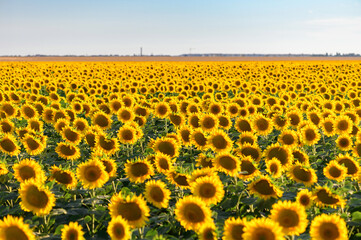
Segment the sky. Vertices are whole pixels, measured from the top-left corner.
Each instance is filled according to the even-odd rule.
[[[100,54],[139,55],[141,46],[145,55],[174,55],[194,53],[286,54],[291,53],[295,54],[356,53],[361,54],[361,0],[166,0],[30,0],[0,0],[0,55],[32,55],[36,54],[55,55],[95,55]]]

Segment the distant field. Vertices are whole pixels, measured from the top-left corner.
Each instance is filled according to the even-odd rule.
[[[149,56],[142,57],[137,56],[133,57],[0,57],[0,62],[12,61],[31,62],[67,61],[88,62],[93,62],[91,61],[100,62],[105,62],[112,61],[116,62],[131,61],[306,61],[310,60],[319,61],[327,61],[329,60],[334,61],[357,60],[361,60],[361,57],[147,57]]]

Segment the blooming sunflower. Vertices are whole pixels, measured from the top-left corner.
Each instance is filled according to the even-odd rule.
[[[328,187],[324,186],[325,187],[317,186],[313,192],[313,201],[320,207],[327,207],[336,208],[339,206],[344,207],[345,203],[345,202],[341,197],[336,194],[332,193],[330,189]]]
[[[45,215],[49,214],[51,210],[55,205],[55,195],[47,188],[41,185],[39,187],[39,182],[33,179],[30,179],[20,184],[19,194],[21,199],[20,205],[21,209],[25,211],[32,212],[38,216],[41,215]]]
[[[110,117],[106,114],[104,112],[98,111],[93,115],[92,122],[94,125],[99,126],[102,130],[110,128],[112,121]]]
[[[224,227],[223,240],[240,240],[244,238],[242,236],[244,232],[245,223],[247,222],[246,218],[241,218],[243,219],[231,217],[225,221]]]
[[[312,124],[307,124],[307,125],[303,127],[300,131],[301,135],[301,140],[305,145],[309,145],[310,146],[315,144],[320,140],[321,136],[316,126]]]
[[[95,146],[98,151],[109,156],[113,155],[114,154],[118,151],[119,151],[119,143],[117,139],[118,138],[110,138],[104,133],[98,133],[96,137],[95,138]]]
[[[208,147],[207,142],[208,144],[208,140],[206,134],[203,130],[199,129],[197,129],[192,132],[190,136],[191,143],[193,143],[196,147],[196,148],[200,150],[204,150]]]
[[[127,221],[130,226],[134,228],[138,228],[144,226],[148,220],[149,212],[150,211],[145,201],[142,196],[124,196],[120,193],[113,195],[110,203],[108,207],[110,212],[111,217],[114,218],[120,216]]]
[[[24,159],[20,161],[20,162],[13,165],[14,175],[15,176],[16,180],[22,183],[26,181],[26,180],[33,179],[40,182],[44,182],[45,180],[45,173],[42,169],[41,165],[34,160],[30,159]]]
[[[125,164],[125,173],[131,182],[140,183],[144,182],[145,180],[149,178],[154,174],[153,167],[147,160],[136,159],[138,160],[131,160],[133,161],[128,160]]]
[[[70,121],[68,119],[62,118],[58,120],[54,125],[55,130],[59,133],[61,134],[64,127],[68,126],[70,125]]]
[[[198,197],[204,202],[208,205],[213,204],[217,205],[216,204],[222,200],[224,196],[223,184],[219,177],[209,176],[203,176],[205,177],[200,177],[195,180],[195,181],[191,183],[191,191],[193,195]]]
[[[198,166],[204,168],[213,168],[213,165],[212,158],[211,158],[207,156],[202,153],[198,155],[196,159],[196,166]]]
[[[244,144],[248,143],[248,144],[252,145],[257,143],[257,136],[255,134],[248,132],[244,132],[240,134],[238,139],[237,142],[238,145],[241,146]]]
[[[29,104],[26,104],[22,105],[22,106],[20,110],[22,115],[25,119],[30,119],[36,117],[37,117],[38,113],[36,110],[36,108]]]
[[[237,131],[241,133],[244,132],[253,132],[252,125],[251,127],[251,122],[247,119],[249,118],[241,117],[237,119],[235,123],[235,127]]]
[[[351,138],[348,134],[346,135],[347,134],[342,134],[341,136],[340,134],[336,140],[336,146],[342,151],[347,151],[351,149],[352,149],[352,143],[353,143]]]
[[[309,156],[303,151],[298,149],[294,149],[292,152],[293,157],[294,159],[294,163],[297,162],[298,162],[306,166],[309,165]]]
[[[340,164],[345,166],[347,169],[347,176],[351,177],[352,178],[357,178],[358,173],[360,169],[359,163],[351,156],[348,154],[342,155],[344,154],[340,154],[335,160]]]
[[[185,121],[185,119],[183,115],[181,114],[172,113],[168,115],[168,117],[170,121],[174,126],[176,128],[178,128],[184,125]]]
[[[215,226],[214,222],[209,222],[200,227],[200,228],[198,232],[198,239],[201,240],[217,240],[216,226]]]
[[[81,133],[69,126],[64,126],[61,131],[62,139],[71,144],[78,145],[82,139]]]
[[[103,158],[102,160],[101,158],[101,161],[105,167],[106,172],[108,173],[109,177],[115,177],[117,174],[117,165],[114,159],[107,158]]]
[[[173,170],[173,166],[174,162],[171,158],[171,157],[165,154],[161,153],[157,153],[155,156],[154,162],[157,170],[159,173],[163,173],[165,174],[172,170]]]
[[[108,225],[107,231],[110,236],[111,240],[126,240],[130,239],[131,235],[130,229],[129,225],[126,220],[119,215],[119,216],[112,218]]]
[[[128,123],[134,120],[135,116],[135,115],[132,109],[130,108],[122,107],[124,108],[120,108],[117,113],[118,120],[124,123]]]
[[[209,147],[215,152],[219,154],[226,153],[230,151],[232,149],[233,145],[232,141],[228,135],[224,131],[220,130],[214,130],[208,138],[207,142]]]
[[[277,178],[281,177],[283,170],[283,168],[281,163],[277,158],[273,158],[270,160],[266,161],[266,170],[273,178]]]
[[[68,143],[61,142],[60,141],[55,149],[55,151],[58,155],[60,157],[67,160],[72,160],[72,161],[77,159],[80,158],[81,155],[80,150],[78,147]]]
[[[352,132],[352,128],[353,124],[351,119],[346,115],[339,115],[334,121],[334,127],[335,133],[340,135],[343,134],[349,134]]]
[[[297,127],[300,122],[301,122],[303,118],[302,119],[302,114],[297,110],[290,110],[292,111],[288,111],[288,113],[286,115],[289,121],[289,124],[294,127]]]
[[[252,181],[248,186],[250,193],[254,194],[261,198],[266,200],[270,198],[278,198],[282,196],[283,192],[274,185],[269,177],[265,176],[260,176],[259,178]]]
[[[329,137],[333,136],[335,134],[334,127],[334,122],[333,117],[329,117],[322,119],[320,125],[322,130],[324,134],[325,135]]]
[[[161,138],[157,138],[159,139],[155,140],[153,148],[155,152],[160,153],[166,154],[172,158],[177,157],[179,153],[178,147],[179,149],[179,147],[176,141],[172,138],[163,137]]]
[[[169,171],[166,173],[168,181],[183,189],[187,189],[190,187],[188,179],[190,177],[186,174],[180,173],[173,170],[174,171]]]
[[[135,144],[138,139],[136,133],[136,129],[133,127],[127,124],[125,125],[123,125],[120,129],[119,127],[118,134],[118,138],[120,143],[127,144]]]
[[[306,230],[308,224],[307,215],[304,207],[297,202],[285,201],[280,201],[272,205],[272,208],[270,218],[274,221],[278,223],[281,227],[285,235],[294,235],[298,236]]]
[[[62,169],[56,166],[54,166],[50,168],[51,177],[50,178],[55,180],[57,183],[65,185],[67,189],[73,189],[77,184],[77,180],[74,173],[72,171],[68,170]]]
[[[346,222],[339,216],[335,214],[321,214],[323,215],[316,216],[312,221],[310,228],[310,235],[312,239],[319,240],[344,240],[348,239],[348,233],[346,225]]]
[[[85,240],[84,236],[84,232],[82,230],[82,226],[77,223],[79,222],[69,222],[69,224],[65,225],[64,226],[61,230],[61,239],[64,240]]]
[[[209,114],[204,114],[199,120],[199,124],[202,130],[206,132],[211,132],[217,129],[218,129],[219,122],[217,117],[215,115]]]
[[[235,156],[231,154],[227,153],[223,154],[218,154],[214,160],[214,164],[217,170],[223,172],[231,176],[236,176],[238,173],[240,165],[240,163],[239,159]]]
[[[244,240],[254,240],[258,239],[267,240],[282,240],[284,239],[284,235],[282,229],[282,227],[276,222],[271,219],[265,218],[255,218],[248,222],[245,222],[245,225],[243,229],[244,234],[243,232],[242,236]]]
[[[180,127],[177,131],[178,136],[181,141],[182,141],[182,145],[187,146],[189,146],[191,143],[190,134],[191,136],[192,130],[190,127],[186,126],[181,126],[183,127]]]
[[[4,175],[8,173],[8,170],[5,163],[0,163],[0,176]]]
[[[265,136],[271,133],[273,129],[272,121],[269,119],[260,114],[259,114],[255,116],[254,117],[252,123],[252,129],[254,129],[259,135],[263,135]]]
[[[329,179],[338,181],[339,182],[343,180],[344,180],[347,175],[347,168],[336,161],[334,160],[333,160],[329,162],[325,168],[324,166],[323,172],[325,176]]]
[[[5,134],[1,137],[0,142],[0,151],[11,156],[15,156],[19,154],[20,153],[20,149],[16,142],[16,140],[14,136],[10,134]]]
[[[0,131],[1,133],[5,133],[12,134],[12,133],[15,129],[15,124],[9,120],[7,119],[3,119],[1,120],[0,121]]]
[[[298,137],[297,132],[290,130],[285,130],[279,135],[278,140],[281,144],[289,147],[292,148],[296,147],[298,144]]]
[[[272,121],[274,126],[277,130],[281,130],[285,129],[289,126],[290,122],[290,121],[287,117],[282,114],[274,114],[276,115],[272,116]]]
[[[266,161],[276,158],[280,161],[283,167],[287,167],[292,163],[293,157],[291,150],[287,147],[279,145],[280,144],[272,144],[268,146],[264,152],[265,158],[266,156]]]
[[[29,155],[34,155],[32,156],[38,155],[43,152],[46,147],[46,141],[47,137],[45,136],[44,135],[43,140],[39,139],[39,137],[33,136],[30,134],[25,134],[25,135],[21,140],[22,143],[26,151]]]
[[[146,182],[145,187],[145,197],[149,203],[153,204],[155,207],[160,208],[167,208],[170,197],[171,192],[167,188],[165,183],[159,180],[158,181],[152,180]]]
[[[310,167],[306,166],[303,165],[299,163],[295,163],[295,164],[289,167],[287,173],[287,174],[289,177],[291,179],[299,183],[302,183],[306,186],[312,186],[313,184],[317,182],[317,176],[315,170]]]
[[[188,178],[190,184],[194,182],[199,178],[207,176],[216,177],[218,177],[217,173],[213,168],[205,167],[207,168],[196,169],[190,174],[192,175]]]
[[[176,218],[185,229],[190,230],[198,230],[205,224],[212,221],[211,215],[211,211],[201,199],[197,197],[193,196],[186,196],[179,200],[176,204],[175,212]]]
[[[28,224],[23,223],[23,218],[14,217],[10,215],[8,215],[1,220],[0,221],[0,239],[5,240],[34,240],[36,239],[34,234],[30,228]]]
[[[309,190],[305,189],[302,189],[302,190],[298,192],[296,198],[296,202],[297,202],[301,205],[307,209],[310,207],[311,207],[313,201],[312,198],[312,194]]]
[[[245,156],[247,157],[242,156],[244,157],[241,157],[240,168],[241,173],[237,176],[241,179],[248,181],[252,179],[260,174],[260,172],[258,169],[258,164],[255,162],[253,160],[250,156]]]
[[[105,167],[100,160],[96,159],[92,159],[78,165],[77,170],[77,178],[83,183],[83,187],[88,189],[92,189],[101,187],[108,181],[109,177]]]
[[[255,162],[259,162],[261,158],[262,154],[261,155],[261,150],[257,144],[256,143],[252,145],[250,143],[246,143],[244,144],[243,144],[239,147],[240,148],[235,150],[236,155],[239,156],[243,155],[244,156],[248,156],[252,157],[252,158]]]

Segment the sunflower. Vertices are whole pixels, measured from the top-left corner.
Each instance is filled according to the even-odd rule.
[[[301,139],[304,144],[310,146],[315,144],[320,140],[321,136],[316,126],[312,124],[307,124],[307,125],[303,127],[300,131],[301,135]]]
[[[204,168],[213,168],[213,165],[212,158],[208,157],[202,153],[198,155],[196,159],[196,166],[198,166]]]
[[[102,130],[109,129],[112,123],[112,121],[110,117],[106,114],[100,111],[98,111],[93,115],[92,122],[94,125],[99,126]]]
[[[190,139],[191,143],[195,145],[197,149],[202,150],[204,150],[208,148],[208,144],[207,146],[208,141],[206,133],[202,130],[200,129],[198,129],[191,132]]]
[[[29,225],[23,222],[23,218],[21,217],[14,217],[10,215],[6,215],[1,221],[0,219],[0,239],[5,240],[35,240],[36,238]]]
[[[294,149],[292,152],[293,158],[294,158],[294,162],[298,162],[306,166],[309,165],[309,156],[303,151],[298,149]]]
[[[132,109],[131,108],[123,107],[124,108],[120,108],[117,112],[117,114],[118,120],[122,122],[123,123],[128,123],[134,120],[135,116],[135,115]]]
[[[273,126],[271,121],[267,118],[262,115],[258,114],[253,118],[252,125],[252,129],[254,129],[259,135],[263,135],[265,136],[271,133],[273,129]]]
[[[283,167],[287,167],[291,164],[293,160],[293,156],[291,151],[288,147],[282,146],[278,144],[272,144],[268,146],[264,152],[265,158],[266,156],[266,161],[276,158],[280,161]]]
[[[37,117],[38,113],[36,110],[36,108],[29,104],[26,104],[22,105],[22,106],[20,110],[22,115],[25,119],[30,119],[36,117]]]
[[[6,117],[11,118],[15,117],[16,113],[17,113],[17,109],[13,103],[9,102],[3,102],[0,108],[1,110],[1,111],[5,112],[6,116]]]
[[[36,137],[29,134],[25,134],[24,138],[21,139],[21,141],[26,151],[29,155],[34,155],[32,156],[38,155],[43,152],[46,147],[46,135],[43,140],[42,142],[41,139],[36,138]]]
[[[325,187],[317,186],[313,192],[313,201],[320,207],[327,207],[336,208],[339,206],[344,208],[345,202],[341,197],[336,194],[332,193],[330,189],[328,187],[324,186]]]
[[[89,126],[89,124],[87,120],[83,118],[75,118],[73,122],[73,126],[75,130],[83,134],[84,133],[88,130]]]
[[[217,240],[216,226],[215,226],[214,222],[209,222],[200,227],[200,229],[198,231],[198,239],[201,240]]]
[[[18,182],[22,183],[27,180],[34,179],[35,181],[44,182],[45,180],[45,172],[42,170],[41,165],[34,160],[30,159],[24,159],[20,161],[20,162],[13,165],[14,175],[14,176]]]
[[[183,189],[187,189],[190,187],[188,179],[190,177],[186,174],[180,173],[173,170],[174,171],[169,171],[166,173],[168,181],[173,184],[174,184],[178,187]]]
[[[335,214],[322,214],[320,215],[315,217],[312,221],[310,228],[310,235],[312,239],[319,240],[344,240],[348,239],[348,232],[345,220],[339,216]]]
[[[205,224],[212,221],[211,215],[211,211],[201,199],[197,197],[193,196],[186,196],[179,200],[176,204],[175,212],[176,218],[185,229],[190,230],[198,230]]]
[[[255,218],[248,222],[245,222],[245,225],[243,229],[244,234],[243,232],[242,236],[244,240],[254,240],[258,239],[267,240],[282,240],[284,239],[284,235],[282,229],[282,227],[276,222],[268,218]]]
[[[178,138],[182,141],[182,145],[187,146],[188,146],[192,143],[191,142],[190,136],[192,131],[190,127],[187,126],[183,126],[177,130]]]
[[[0,163],[0,176],[4,175],[8,173],[8,170],[5,163]]]
[[[17,145],[16,140],[14,136],[10,134],[5,134],[1,137],[0,144],[0,151],[11,156],[15,156],[19,154],[20,152],[20,147]]]
[[[240,134],[238,139],[236,143],[240,146],[244,144],[249,143],[251,145],[253,145],[257,143],[257,136],[255,134],[248,132],[244,132]]]
[[[157,155],[152,155],[154,156],[154,160],[153,157],[151,157],[151,158],[154,163],[154,165],[159,173],[163,173],[165,174],[172,170],[173,170],[174,161],[172,160],[170,156],[160,153],[155,154]],[[147,159],[149,159],[148,157]],[[149,162],[151,162],[150,160]]]
[[[218,176],[216,171],[212,168],[206,167],[207,168],[196,169],[192,172],[190,177],[189,177],[188,181],[191,185],[194,182],[199,178],[207,176],[214,177],[212,178],[217,178]]]
[[[211,114],[204,114],[199,120],[199,124],[203,131],[207,132],[211,132],[217,129],[218,129],[219,122],[216,116]]]
[[[252,157],[252,158],[255,162],[259,162],[261,158],[262,154],[261,155],[261,150],[256,143],[252,145],[248,143],[246,143],[242,145],[239,147],[240,148],[235,150],[236,155],[239,156],[243,155],[244,156],[248,156]]]
[[[167,155],[171,157],[172,158],[177,157],[179,153],[178,147],[179,147],[175,140],[171,138],[165,137],[161,137],[163,138],[157,138],[159,139],[155,140],[153,148],[156,153],[162,153]]]
[[[336,146],[342,151],[347,151],[351,149],[352,149],[352,141],[351,137],[347,134],[342,134],[341,136],[340,134],[336,140]]]
[[[58,119],[58,120],[54,125],[55,130],[59,133],[61,134],[64,127],[68,126],[70,125],[70,121],[68,119],[62,118],[60,119]]]
[[[154,107],[154,113],[156,117],[161,118],[162,118],[162,119],[167,117],[172,111],[169,106],[168,103],[164,102],[161,102],[157,103]]]
[[[227,153],[223,154],[221,154],[217,155],[213,162],[217,170],[225,173],[231,176],[236,176],[238,173],[240,167],[240,163],[239,159],[235,156],[231,154]]]
[[[223,108],[222,104],[221,104],[217,102],[214,101],[210,102],[210,103],[208,107],[208,111],[207,112],[211,113],[209,114],[217,115],[221,114],[223,112]]]
[[[33,179],[30,179],[20,184],[19,194],[21,199],[20,205],[21,209],[25,211],[32,212],[38,216],[41,215],[45,215],[49,214],[51,210],[55,205],[55,195],[47,188],[43,186],[37,181]]]
[[[225,221],[224,227],[223,240],[242,240],[243,238],[242,236],[244,232],[244,228],[247,221],[246,218],[241,218],[243,219],[231,217]]]
[[[68,143],[61,142],[60,141],[55,149],[55,150],[59,157],[60,157],[67,160],[72,160],[72,161],[77,159],[80,158],[81,155],[80,150],[78,147]]]
[[[289,147],[292,148],[296,147],[298,144],[298,137],[297,132],[290,130],[286,130],[282,131],[278,138],[278,140],[281,144]]]
[[[227,113],[228,113],[230,117],[234,118],[238,116],[240,111],[240,106],[236,103],[229,103],[229,105],[228,103],[226,107]]]
[[[340,164],[345,166],[347,169],[347,176],[349,176],[352,178],[357,178],[358,173],[360,169],[359,163],[356,161],[355,161],[353,157],[352,157],[348,154],[344,155],[340,154],[335,160]]]
[[[282,114],[276,114],[272,116],[272,122],[274,126],[277,130],[281,130],[285,129],[290,125],[290,121],[287,117]]]
[[[347,168],[336,161],[334,160],[333,160],[329,162],[325,168],[324,166],[323,172],[325,176],[329,179],[338,181],[339,182],[343,180],[344,180],[347,175]]]
[[[185,119],[183,115],[181,114],[172,113],[168,115],[168,117],[170,121],[174,126],[174,127],[178,128],[182,126],[183,124],[184,126],[185,120]]]
[[[329,117],[322,119],[320,123],[321,128],[324,134],[325,135],[329,137],[333,136],[335,134],[334,127],[334,122],[333,117]]]
[[[240,171],[243,172],[239,174],[238,177],[243,180],[248,181],[252,179],[260,174],[260,172],[258,169],[258,165],[257,163],[253,161],[252,157],[248,156],[244,157],[245,156],[241,157],[240,167]]]
[[[272,205],[272,208],[270,218],[274,221],[278,223],[281,227],[285,235],[294,235],[298,236],[306,230],[308,224],[307,215],[304,207],[297,202],[285,201],[280,201]]]
[[[127,221],[119,215],[119,216],[112,218],[108,225],[107,231],[110,236],[111,240],[126,240],[130,239],[131,235],[131,233],[129,225]]]
[[[69,224],[65,225],[64,226],[61,230],[61,239],[64,240],[85,240],[84,236],[84,232],[82,230],[82,226],[77,223],[79,222],[69,222]]]
[[[243,117],[241,117],[237,119],[235,123],[235,127],[237,131],[241,133],[244,132],[253,132],[252,127],[250,122],[247,118]]]
[[[33,118],[28,120],[28,127],[32,130],[36,132],[43,132],[43,122],[41,121],[37,118]]]
[[[117,135],[120,143],[127,144],[134,144],[136,143],[138,139],[136,131],[136,129],[130,125],[126,124],[119,128],[118,133]]]
[[[220,130],[214,130],[208,138],[207,142],[209,147],[215,152],[219,154],[226,153],[230,151],[232,149],[233,145],[232,141],[228,135],[224,131]]]
[[[74,173],[73,172],[69,170],[65,170],[60,168],[56,166],[54,166],[50,168],[50,172],[51,174],[50,179],[54,179],[58,184],[62,184],[66,186],[67,189],[72,189],[77,186],[77,180]]]
[[[297,193],[296,200],[296,202],[303,206],[303,207],[307,209],[311,207],[313,201],[312,198],[312,194],[309,190],[305,189],[302,190]]]
[[[297,127],[298,125],[302,120],[303,119],[301,113],[297,110],[290,110],[292,111],[288,111],[288,113],[286,115],[289,121],[289,124],[294,127]]]
[[[351,119],[346,115],[339,115],[334,121],[334,129],[336,134],[349,134],[352,132],[352,128],[353,124]]]
[[[315,170],[310,167],[302,165],[303,164],[297,163],[291,166],[290,166],[287,172],[287,174],[289,177],[291,179],[299,183],[303,183],[306,186],[311,186],[315,183],[317,183],[317,176]]]
[[[114,154],[118,151],[119,151],[119,143],[117,139],[118,138],[109,138],[104,134],[106,133],[98,133],[98,134],[95,139],[95,146],[98,150],[100,152],[107,155],[108,156],[110,156]]]
[[[91,159],[78,165],[76,173],[77,173],[77,178],[83,183],[83,187],[89,189],[99,188],[101,187],[108,181],[109,177],[105,167],[100,160],[95,159]]]
[[[105,169],[109,176],[110,177],[115,177],[117,174],[117,165],[114,159],[106,158],[102,158],[104,159],[101,159],[102,164],[105,166]]]
[[[152,165],[146,160],[137,159],[132,161],[128,160],[125,164],[125,173],[127,177],[131,182],[140,183],[144,182],[147,179],[151,177],[154,173]]]
[[[15,124],[7,119],[2,119],[4,120],[0,120],[0,131],[1,133],[5,133],[6,135],[6,133],[11,134],[15,129]]]
[[[273,158],[270,160],[266,161],[266,170],[273,178],[277,178],[281,177],[283,170],[283,168],[281,163],[277,158]]]
[[[145,197],[149,203],[153,204],[155,207],[160,208],[167,208],[171,193],[169,189],[167,189],[166,184],[160,180],[156,181],[155,180],[151,180],[145,183]]]
[[[144,200],[142,196],[134,196],[136,195],[131,196],[129,195],[125,197],[120,193],[112,195],[111,201],[108,207],[110,212],[110,216],[113,218],[120,216],[133,228],[138,228],[144,226],[148,220],[149,213],[150,211],[145,200]]]
[[[198,197],[204,202],[208,205],[213,204],[217,205],[216,204],[220,202],[222,200],[224,196],[223,184],[219,177],[211,176],[205,176],[197,178],[195,181],[194,180],[191,184],[191,191],[193,195]]]
[[[261,176],[258,178],[251,182],[248,186],[250,193],[254,194],[262,199],[266,200],[270,198],[278,198],[282,196],[283,192],[275,186],[272,182],[269,177],[265,176]]]

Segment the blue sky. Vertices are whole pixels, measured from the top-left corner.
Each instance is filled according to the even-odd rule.
[[[361,53],[361,0],[256,0],[252,1],[234,0],[120,0],[116,1],[106,0],[61,0],[0,0],[0,55],[55,54],[63,55],[68,54],[112,54],[129,55],[138,54],[141,46],[144,54],[165,54],[176,55],[184,53],[337,53]]]

